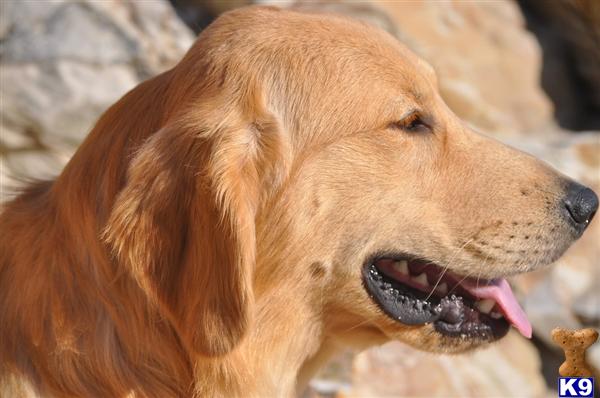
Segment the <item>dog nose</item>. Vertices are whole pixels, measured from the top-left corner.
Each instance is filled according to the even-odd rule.
[[[575,225],[580,231],[584,230],[592,219],[596,212],[599,204],[597,195],[590,189],[579,184],[573,183],[568,187],[566,195],[563,201],[566,211],[566,215]]]

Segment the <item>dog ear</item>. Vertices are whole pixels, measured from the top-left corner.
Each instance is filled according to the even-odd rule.
[[[137,153],[129,166],[126,184],[116,199],[104,235],[117,261],[125,266],[146,295],[158,308],[162,315],[170,319],[187,348],[198,354],[217,357],[232,350],[243,336],[251,322],[253,302],[252,276],[255,261],[255,219],[261,191],[276,178],[273,167],[282,151],[280,137],[273,119],[267,117],[258,122],[244,121],[238,117],[227,116],[214,119],[193,117],[166,127],[152,136]]]

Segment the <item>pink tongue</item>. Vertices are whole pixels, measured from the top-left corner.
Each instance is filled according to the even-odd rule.
[[[481,299],[493,299],[500,307],[504,315],[517,330],[525,337],[531,338],[532,332],[532,327],[526,315],[520,306],[515,297],[508,282],[504,279],[498,279],[491,282],[489,285],[479,286],[471,281],[466,280],[461,283],[461,286],[474,296]]]

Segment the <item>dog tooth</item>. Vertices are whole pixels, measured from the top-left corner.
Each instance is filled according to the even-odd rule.
[[[443,295],[447,294],[448,290],[448,287],[446,282],[442,282],[444,283],[439,284],[435,289],[436,292],[442,295]]]
[[[403,260],[399,261],[395,261],[393,264],[393,269],[398,272],[404,275],[408,275],[409,274],[408,265],[406,260]]]
[[[502,314],[498,312],[494,311],[490,313],[490,316],[494,319],[498,319],[502,318]]]
[[[427,277],[425,273],[421,273],[421,274],[417,276],[412,278],[414,281],[424,286],[429,286]]]
[[[481,300],[477,301],[476,305],[480,312],[487,314],[489,314],[491,310],[495,305],[496,303],[494,300],[490,299],[483,299],[485,300]]]

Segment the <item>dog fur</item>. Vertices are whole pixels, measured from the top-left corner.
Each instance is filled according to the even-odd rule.
[[[575,240],[556,210],[568,180],[540,161],[474,132],[450,111],[439,96],[434,70],[385,32],[345,18],[258,7],[227,12],[207,28],[177,67],[139,85],[106,111],[58,178],[33,184],[4,206],[0,222],[0,390],[4,395],[166,397],[171,396],[288,396],[300,391],[318,367],[342,346],[368,347],[394,338],[432,352],[461,352],[486,343],[475,340],[460,341],[440,335],[430,326],[404,326],[384,315],[362,287],[361,269],[367,257],[382,250],[420,254],[461,274],[487,278],[511,275],[551,263]]]

